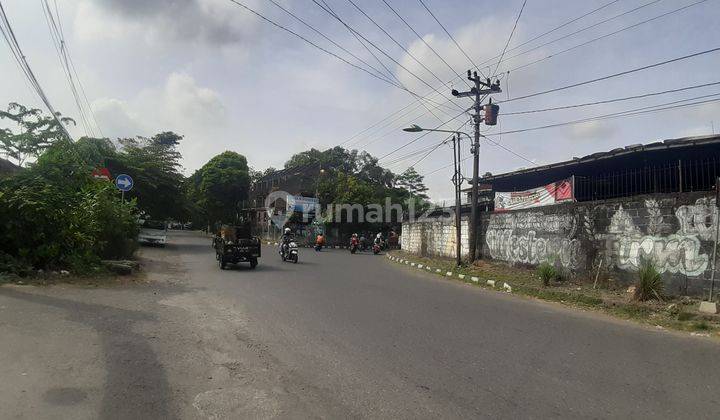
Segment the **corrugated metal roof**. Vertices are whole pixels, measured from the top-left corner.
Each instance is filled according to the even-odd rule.
[[[699,145],[716,144],[720,144],[720,135],[707,135],[705,136],[697,136],[668,139],[647,144],[634,144],[604,152],[598,152],[578,158],[576,157],[571,160],[530,168],[521,169],[514,171],[481,178],[479,182],[484,182],[516,175],[523,174],[541,172],[545,170],[568,166],[577,165],[587,162],[611,158],[619,156],[624,156],[640,152],[676,148],[692,147]]]

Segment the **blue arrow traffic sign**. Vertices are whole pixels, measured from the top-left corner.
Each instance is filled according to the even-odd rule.
[[[126,174],[121,174],[116,177],[115,182],[116,187],[121,191],[124,192],[130,191],[132,188],[134,183],[132,177]]]

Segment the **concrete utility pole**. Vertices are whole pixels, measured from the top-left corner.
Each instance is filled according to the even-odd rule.
[[[453,150],[454,170],[453,181],[455,189],[455,217],[456,239],[456,265],[460,266],[462,261],[461,252],[461,183],[462,183],[460,167],[460,148],[459,141],[460,139],[458,135],[454,135],[452,139],[453,141]]]
[[[469,230],[469,262],[471,263],[475,260],[477,244],[478,210],[479,151],[480,147],[479,142],[481,135],[479,130],[480,122],[484,121],[486,125],[495,125],[497,121],[497,114],[499,107],[491,102],[484,107],[481,105],[481,97],[493,93],[499,93],[501,91],[498,79],[492,84],[490,79],[481,80],[476,72],[467,71],[467,79],[475,83],[470,91],[464,92],[452,91],[453,96],[460,97],[473,97],[474,101],[473,107],[474,141],[471,150],[473,157],[473,175],[471,189],[471,214]],[[484,108],[486,113],[485,117],[481,116],[480,112]]]

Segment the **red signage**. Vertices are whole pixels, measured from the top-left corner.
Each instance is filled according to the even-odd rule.
[[[92,171],[92,174],[93,178],[98,179],[110,181],[112,178],[110,173],[108,169],[106,168],[97,168]]]

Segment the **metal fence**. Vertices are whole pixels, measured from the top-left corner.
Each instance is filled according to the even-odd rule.
[[[591,201],[646,194],[703,191],[714,189],[716,179],[720,174],[720,160],[716,156],[703,159],[688,161],[679,161],[662,165],[650,166],[639,169],[600,174],[587,177],[575,176],[574,192],[577,201]]]

